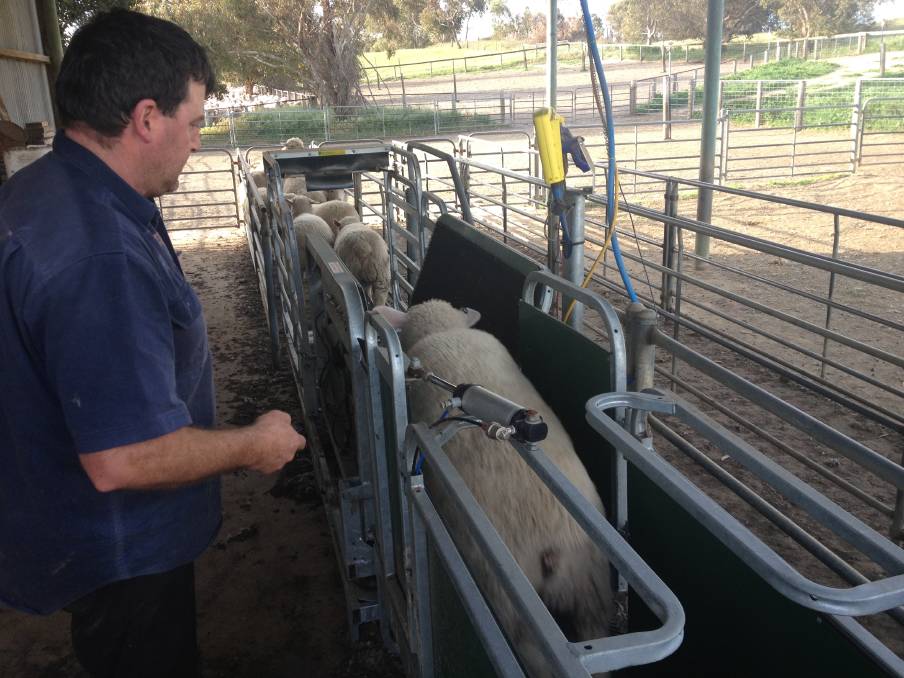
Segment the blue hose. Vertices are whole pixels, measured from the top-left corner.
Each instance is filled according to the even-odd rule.
[[[608,160],[608,168],[606,178],[607,208],[607,225],[612,230],[611,245],[614,257],[624,285],[631,302],[637,302],[638,298],[633,288],[623,260],[614,224],[615,202],[618,198],[615,194],[615,178],[616,170],[615,147],[615,139],[610,95],[602,66],[602,61],[596,43],[595,34],[592,24],[587,0],[580,0],[587,38],[588,47],[592,57],[600,87],[602,91],[606,116],[606,133]]]

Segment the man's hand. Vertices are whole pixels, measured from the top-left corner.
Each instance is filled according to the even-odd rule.
[[[158,489],[183,486],[209,477],[241,468],[248,468],[267,474],[275,472],[292,460],[296,451],[305,447],[305,438],[296,432],[287,413],[276,410],[261,415],[252,425],[233,429],[211,430],[198,429],[187,426],[157,438],[103,451],[79,455],[81,464],[97,490],[103,492],[125,489]]]
[[[256,458],[249,464],[248,468],[267,474],[276,472],[293,459],[296,452],[306,446],[306,439],[295,430],[292,424],[290,415],[282,411],[271,410],[258,417],[250,428],[256,438],[255,447],[258,453]]]

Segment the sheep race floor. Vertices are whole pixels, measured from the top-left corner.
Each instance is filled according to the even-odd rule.
[[[204,665],[203,678],[277,678],[303,676],[314,678],[401,677],[397,662],[384,653],[378,640],[368,639],[354,645],[349,640],[339,572],[323,508],[316,492],[311,468],[304,455],[279,477],[240,472],[223,477],[223,525],[215,541],[197,563],[199,639]],[[276,371],[270,365],[267,335],[261,303],[244,236],[239,229],[174,232],[173,239],[184,269],[204,305],[214,363],[220,426],[238,426],[251,423],[258,414],[270,409],[285,409],[299,425],[302,413],[287,361]],[[69,638],[69,615],[63,611],[43,618],[0,609],[0,676],[7,678],[84,678],[73,655]]]

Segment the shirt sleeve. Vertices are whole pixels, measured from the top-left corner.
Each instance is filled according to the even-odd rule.
[[[177,395],[173,325],[170,309],[179,292],[171,281],[162,281],[147,264],[120,253],[95,255],[72,265],[46,283],[27,306],[26,319],[46,371],[50,387],[57,396],[78,453],[95,452],[152,439],[192,423],[186,404]]]

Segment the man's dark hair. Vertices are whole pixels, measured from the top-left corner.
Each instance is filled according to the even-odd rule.
[[[171,116],[187,96],[189,80],[204,84],[208,95],[215,89],[215,77],[204,50],[186,31],[172,22],[126,10],[112,10],[98,15],[74,34],[64,55],[55,87],[58,106],[64,126],[79,122],[108,137],[118,137],[126,127],[134,106],[143,99],[153,99],[164,114]]]

